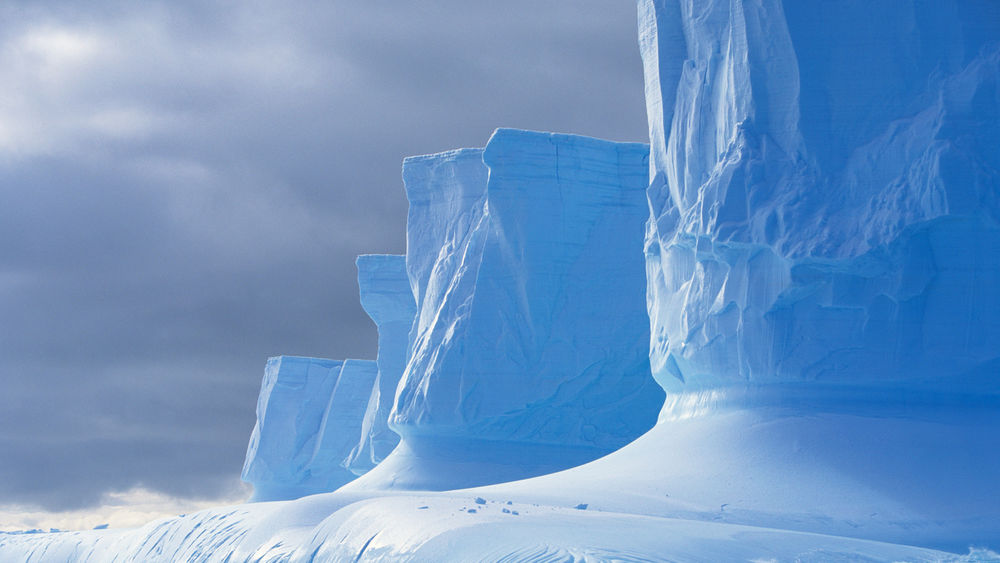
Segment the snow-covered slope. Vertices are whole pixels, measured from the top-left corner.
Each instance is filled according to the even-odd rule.
[[[994,561],[1000,554],[979,548],[963,556],[929,549],[842,537],[701,520],[591,510],[587,508],[548,506],[483,496],[472,490],[445,493],[390,495],[363,500],[340,493],[319,494],[294,501],[262,503],[216,509],[154,522],[135,530],[111,530],[20,535],[0,533],[0,555],[16,561],[207,561],[303,561],[435,561],[578,562],[735,561],[857,562],[862,561],[957,562]]]

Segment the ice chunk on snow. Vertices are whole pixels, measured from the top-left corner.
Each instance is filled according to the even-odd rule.
[[[243,480],[254,485],[253,501],[292,499],[315,493],[332,491],[355,476],[343,466],[359,433],[367,397],[370,393],[376,374],[375,362],[359,360],[338,361],[314,358],[281,356],[268,359],[257,407],[257,422],[252,433],[242,474]]]
[[[387,456],[399,442],[399,436],[388,427],[388,419],[399,380],[405,367],[409,344],[409,333],[413,324],[416,310],[407,272],[405,255],[361,255],[357,260],[361,304],[378,328],[378,373],[369,398],[361,430],[360,441],[349,456],[348,467],[356,474],[364,473]]]

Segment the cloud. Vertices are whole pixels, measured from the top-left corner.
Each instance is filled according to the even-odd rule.
[[[265,358],[281,353],[330,357],[375,357],[375,330],[358,303],[354,257],[363,252],[404,252],[406,202],[398,174],[402,157],[464,146],[481,146],[498,125],[562,131],[622,140],[645,139],[641,73],[631,1],[568,0],[479,3],[439,0],[416,3],[263,1],[236,5],[211,2],[10,2],[0,7],[0,82],[0,285],[0,503],[56,511],[99,507],[109,493],[140,487],[175,499],[221,497],[237,483]]]
[[[99,526],[107,526],[111,528],[135,528],[155,519],[189,513],[217,506],[244,502],[249,495],[249,486],[235,488],[228,494],[208,499],[187,499],[174,497],[139,487],[124,491],[109,492],[102,496],[98,503],[85,509],[69,510],[57,512],[45,511],[14,505],[0,505],[0,530],[11,531],[39,529],[80,530],[93,529]]]

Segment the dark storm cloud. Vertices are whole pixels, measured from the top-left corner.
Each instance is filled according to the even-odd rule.
[[[80,3],[6,3],[0,10],[0,77],[6,90],[0,100],[0,452],[0,504],[18,503],[58,509],[88,506],[109,492],[140,485],[174,495],[207,497],[223,494],[239,475],[265,357],[282,353],[331,357],[374,357],[375,330],[357,303],[355,256],[363,252],[403,252],[406,203],[399,177],[400,160],[409,155],[483,144],[495,127],[506,126],[572,132],[620,140],[645,140],[644,107],[632,1],[583,0],[480,2],[441,0],[424,2]]]

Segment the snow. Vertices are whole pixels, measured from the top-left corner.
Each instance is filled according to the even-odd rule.
[[[282,357],[269,360],[243,476],[255,486],[259,502],[160,520],[139,529],[0,535],[0,558],[39,560],[141,560],[840,561],[1000,561],[1000,135],[1000,4],[990,0],[843,2],[759,0],[639,0],[639,43],[645,71],[650,146],[500,128],[484,147],[405,159],[402,176],[410,204],[406,256],[362,256],[358,262],[362,304],[380,330],[378,363]]]

